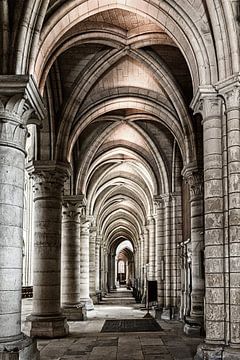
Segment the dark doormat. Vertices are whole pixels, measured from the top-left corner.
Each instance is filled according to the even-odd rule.
[[[102,328],[101,332],[149,332],[162,331],[162,329],[158,323],[153,318],[147,319],[143,318],[141,319],[133,319],[111,320],[105,320],[105,322]]]

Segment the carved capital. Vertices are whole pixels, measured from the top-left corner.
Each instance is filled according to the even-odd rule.
[[[164,205],[164,201],[161,195],[156,195],[153,200],[154,202],[154,204],[157,210],[161,210],[162,209]]]
[[[76,196],[78,195],[74,196],[64,196],[63,199],[63,209],[62,207],[63,222],[73,221],[76,222],[80,222],[80,217],[84,215],[84,207],[85,205],[82,196]]]
[[[26,125],[31,123],[40,124],[45,117],[46,111],[42,98],[32,77],[25,75],[0,75],[0,145],[9,146],[25,152],[26,139],[28,134]]]
[[[191,199],[195,199],[197,198],[202,199],[203,197],[203,173],[197,169],[191,168],[192,167],[188,167],[184,169],[182,173],[184,178],[190,189]]]
[[[216,87],[218,90],[220,95],[224,97],[226,105],[226,112],[230,111],[237,110],[239,111],[240,105],[240,76],[238,75],[234,75],[224,80],[217,83]]]
[[[203,122],[207,119],[212,117],[216,118],[220,118],[221,116],[221,109],[222,99],[217,95],[219,95],[216,89],[211,85],[207,86],[200,86],[193,99],[191,103],[191,107],[196,115],[197,112],[198,113],[202,114]]]
[[[30,176],[33,180],[33,187],[34,199],[35,201],[40,198],[62,198],[64,183],[70,174],[70,168],[69,164],[62,163],[53,161],[35,161],[30,164],[26,167]]]

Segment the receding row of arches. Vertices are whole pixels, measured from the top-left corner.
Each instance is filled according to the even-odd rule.
[[[240,346],[239,291],[239,223],[240,219],[239,142],[239,88],[239,4],[233,0],[192,1],[152,0],[21,0],[17,2],[5,0],[0,3],[0,291],[0,357],[11,359],[6,349],[15,349],[19,358],[37,360],[39,356],[33,336],[59,337],[68,335],[67,320],[83,320],[83,309],[92,309],[99,293],[105,294],[122,283],[133,288],[138,300],[144,300],[148,280],[157,282],[157,315],[165,319],[181,319],[186,333],[205,330],[206,342],[198,347],[196,360],[208,358],[238,359]],[[30,333],[26,344],[21,329],[21,284],[33,286],[33,307],[29,317]]]

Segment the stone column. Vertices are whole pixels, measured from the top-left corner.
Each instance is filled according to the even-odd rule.
[[[89,275],[89,226],[90,224],[88,220],[84,217],[81,218],[80,233],[80,299],[83,304],[85,304],[86,310],[93,310],[94,308],[92,299],[90,298]]]
[[[156,255],[155,259],[156,263],[156,276],[158,287],[158,309],[161,311],[164,305],[164,281],[163,283],[164,275],[163,263],[164,251],[164,227],[163,229],[164,221],[164,214],[163,201],[161,197],[157,195],[154,199],[154,201],[156,208]]]
[[[149,279],[147,280],[154,280],[155,278],[155,220],[153,216],[152,216],[148,219],[148,223],[149,241]]]
[[[64,196],[63,201],[63,207],[62,212],[63,216],[62,223],[62,236],[61,259],[61,285],[62,307],[63,315],[67,317],[68,320],[76,321],[77,320],[84,320],[86,315],[85,307],[80,303],[80,219],[83,203],[82,196],[78,196]]]
[[[228,276],[228,290],[229,306],[228,310],[229,318],[229,333],[228,337],[229,341],[230,349],[225,351],[225,359],[240,359],[240,270],[240,76],[234,76],[218,85],[219,91],[223,97],[225,102],[226,128],[227,169],[228,181],[227,185],[228,191],[228,243],[225,247],[226,261],[228,264],[229,275]]]
[[[101,288],[100,283],[100,247],[101,237],[97,236],[96,239],[95,259],[95,288],[96,292],[99,292]]]
[[[108,281],[108,254],[106,245],[105,244],[103,248],[104,260],[104,287],[105,293],[108,293],[108,284],[109,286]]]
[[[140,250],[141,254],[140,259],[141,268],[140,285],[141,297],[143,296],[144,290],[144,241],[143,234],[141,234],[140,237]]]
[[[94,303],[97,303],[96,289],[96,285],[95,281],[96,277],[96,264],[95,259],[96,253],[95,255],[96,249],[96,228],[95,226],[91,226],[90,228],[89,245],[89,280],[90,292],[90,296]]]
[[[28,167],[28,171],[33,179],[34,197],[34,247],[33,304],[32,314],[28,319],[31,323],[30,335],[40,337],[60,337],[68,335],[68,326],[66,321],[66,317],[62,315],[60,305],[60,279],[61,257],[61,234],[62,212],[62,194],[64,186],[64,182],[70,174],[69,168],[66,164],[53,161],[35,161]]]
[[[192,259],[192,281],[191,304],[190,318],[187,318],[187,323],[184,328],[185,332],[190,335],[200,334],[200,331],[203,324],[204,308],[204,281],[203,258],[204,243],[203,238],[203,177],[201,171],[190,165],[183,170],[183,175],[190,188],[190,198],[191,220],[191,237]]]
[[[222,100],[217,95],[215,91],[212,87],[204,87],[196,96],[193,101],[192,106],[196,111],[201,112],[203,119],[204,161],[204,194],[205,248],[205,318],[206,336],[205,343],[198,347],[196,359],[216,358],[222,359],[221,355],[223,350],[222,346],[225,342],[225,304],[224,255],[223,220],[223,190],[222,135],[222,123],[223,119],[222,108]]]
[[[178,191],[171,194],[172,200],[172,229],[171,240],[172,238],[171,245],[171,261],[172,287],[171,292],[173,312],[173,317],[178,319],[180,310],[181,284],[180,260],[179,251],[179,247],[178,249],[179,244],[182,240],[182,203],[181,201],[182,193]]]
[[[110,284],[111,290],[117,289],[116,288],[116,282],[115,265],[115,260],[116,256],[115,252],[111,252],[110,255]]]
[[[26,76],[0,76],[0,359],[9,360],[16,360],[20,359],[31,360],[35,360],[39,359],[39,353],[37,349],[36,342],[21,332],[21,302],[22,280],[22,259],[23,237],[23,209],[24,205],[25,149],[26,140],[28,133],[26,125],[32,112],[31,107],[36,108],[29,101],[36,101],[40,104],[41,100],[33,81]]]
[[[163,261],[164,275],[164,308],[162,314],[162,319],[165,319],[170,320],[171,318],[171,308],[172,304],[171,299],[171,200],[170,195],[162,195],[162,197],[164,201],[164,257]]]
[[[149,234],[148,230],[146,226],[144,226],[143,233],[143,259],[144,263],[143,272],[143,290],[142,303],[146,302],[146,291],[147,281],[149,274],[149,270],[148,272],[149,266]]]

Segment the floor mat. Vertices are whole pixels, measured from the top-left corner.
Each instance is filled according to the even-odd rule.
[[[111,320],[105,320],[105,322],[102,328],[101,332],[149,332],[162,331],[162,329],[155,319],[151,318],[150,319],[146,319],[142,318],[143,319],[133,319]]]

